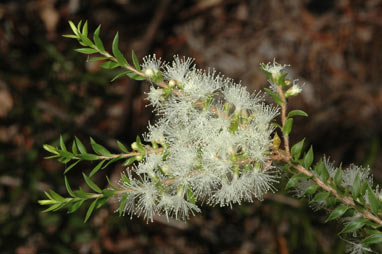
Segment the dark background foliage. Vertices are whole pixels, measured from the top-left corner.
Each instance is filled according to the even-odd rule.
[[[167,222],[160,218],[151,225],[137,218],[118,217],[113,204],[99,210],[87,224],[83,224],[84,210],[69,216],[64,212],[45,214],[37,203],[44,191],[53,188],[61,194],[65,193],[62,174],[65,166],[52,160],[43,160],[47,155],[41,148],[44,143],[57,144],[60,133],[68,143],[76,135],[84,141],[90,136],[110,149],[115,149],[115,138],[128,143],[145,130],[148,121],[154,117],[145,106],[144,93],[149,86],[124,79],[109,83],[114,73],[100,69],[97,63],[86,62],[86,57],[72,50],[78,46],[75,41],[60,36],[70,32],[67,21],[88,20],[91,31],[102,23],[101,36],[109,49],[116,30],[120,32],[120,47],[128,56],[133,48],[139,57],[154,53],[169,61],[176,54],[194,57],[197,65],[204,68],[213,67],[227,76],[240,80],[252,91],[267,86],[265,77],[259,70],[259,63],[272,61],[275,57],[279,63],[291,63],[290,76],[305,84],[303,94],[290,102],[290,107],[304,109],[311,117],[295,121],[292,143],[306,136],[309,144],[313,144],[317,155],[325,154],[338,162],[370,165],[379,183],[382,177],[381,139],[382,135],[382,2],[378,0],[286,0],[255,1],[233,0],[190,0],[109,0],[81,1],[40,0],[36,1],[1,1],[0,7],[0,253],[7,253],[301,253],[344,253],[344,244],[336,235],[340,227],[335,223],[324,224],[326,212],[313,212],[306,202],[294,199],[292,194],[284,192],[267,196],[264,202],[226,208],[210,208],[203,205],[203,213],[193,218],[186,224],[173,221]],[[68,176],[73,185],[81,186],[81,171],[87,172],[93,165],[84,164],[71,171]],[[116,180],[123,167],[117,165],[102,172]],[[102,173],[97,180],[100,185],[106,184]]]

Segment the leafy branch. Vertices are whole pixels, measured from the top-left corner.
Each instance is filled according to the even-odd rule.
[[[289,137],[292,132],[294,117],[299,116],[308,117],[307,113],[301,110],[288,111],[287,107],[288,99],[298,95],[302,91],[297,82],[288,80],[283,70],[286,66],[275,62],[261,65],[262,69],[269,79],[270,87],[264,89],[281,109],[281,124],[270,122],[277,112],[270,107],[258,103],[260,99],[249,94],[231,81],[191,67],[192,60],[176,58],[172,64],[161,65],[160,59],[147,57],[141,66],[133,50],[130,64],[119,49],[119,33],[115,35],[112,45],[112,54],[107,52],[99,36],[101,27],[97,27],[93,34],[93,41],[88,36],[88,24],[80,22],[76,25],[69,21],[73,34],[63,36],[76,39],[84,47],[75,50],[80,53],[90,55],[99,54],[88,61],[102,61],[101,67],[105,69],[122,68],[122,72],[116,75],[111,81],[127,76],[135,80],[148,80],[158,85],[158,89],[152,87],[148,96],[150,101],[158,110],[165,120],[150,128],[150,145],[143,145],[139,137],[131,146],[131,152],[122,142],[116,141],[122,153],[113,153],[90,138],[90,144],[93,152],[89,152],[76,136],[69,150],[61,136],[59,147],[44,144],[44,149],[53,155],[46,158],[54,158],[67,165],[64,175],[82,161],[98,161],[97,165],[92,169],[89,175],[83,174],[84,180],[93,193],[80,190],[73,192],[65,175],[65,186],[70,197],[63,197],[52,190],[45,193],[47,199],[38,201],[42,205],[48,205],[46,212],[67,208],[70,213],[75,212],[87,199],[91,202],[84,220],[87,221],[94,210],[105,204],[110,197],[117,196],[120,202],[119,213],[143,214],[145,218],[152,219],[154,213],[183,219],[200,210],[196,205],[197,199],[206,200],[208,204],[224,206],[242,202],[242,200],[251,201],[253,196],[260,199],[265,192],[274,190],[272,183],[276,182],[276,176],[272,175],[272,164],[281,167],[290,175],[285,188],[294,190],[297,196],[308,198],[313,207],[330,211],[327,222],[338,219],[343,221],[345,225],[339,234],[353,241],[365,251],[372,251],[369,247],[382,242],[382,214],[381,189],[373,187],[373,181],[368,169],[352,165],[345,169],[336,166],[324,157],[314,164],[314,155],[312,146],[303,155],[304,139],[290,147]],[[98,172],[121,159],[124,166],[138,162],[133,171],[140,177],[137,181],[130,173],[121,175],[121,185],[112,185],[107,177],[110,188],[102,189],[90,179]],[[214,122],[214,126],[209,131],[215,135],[221,135],[220,139],[203,132],[199,132],[189,127],[194,121],[198,125]],[[271,125],[279,128],[282,134],[282,142],[275,132],[271,145],[268,141],[273,130]],[[208,151],[206,147],[211,142],[217,150]],[[183,138],[195,132],[195,136],[189,141]],[[187,132],[179,136],[175,127]],[[170,128],[169,132],[164,135],[164,128]],[[210,153],[205,159],[204,149]],[[189,81],[191,87],[186,87]],[[221,102],[223,96],[225,101]]]

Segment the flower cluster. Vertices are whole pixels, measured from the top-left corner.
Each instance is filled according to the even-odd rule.
[[[274,129],[269,123],[278,113],[278,109],[265,104],[260,93],[251,94],[239,84],[235,84],[232,79],[225,78],[217,74],[213,70],[205,71],[195,68],[192,59],[175,56],[172,63],[163,63],[154,56],[143,58],[142,68],[144,73],[162,77],[168,87],[156,87],[153,83],[147,97],[159,118],[154,125],[150,125],[144,140],[162,148],[159,153],[146,153],[145,158],[132,170],[140,176],[134,177],[129,173],[121,180],[121,186],[130,193],[123,208],[126,213],[144,217],[152,221],[154,213],[183,220],[201,209],[196,205],[196,200],[212,205],[228,206],[245,201],[251,202],[254,198],[261,199],[266,192],[274,190],[273,184],[277,181],[277,174],[268,161],[271,147],[271,134]]]

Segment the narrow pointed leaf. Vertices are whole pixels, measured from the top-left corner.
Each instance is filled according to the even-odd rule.
[[[111,164],[119,160],[123,159],[124,158],[120,156],[116,156],[118,157],[115,157],[107,162],[102,168],[102,169],[106,168]]]
[[[84,223],[86,223],[90,217],[93,212],[96,205],[98,201],[98,198],[94,200],[89,207],[84,220]]]
[[[93,37],[94,42],[96,46],[100,51],[100,52],[104,53],[105,51],[104,46],[101,39],[100,39],[99,35],[101,27],[101,25],[99,25],[95,31]]]
[[[117,63],[112,61],[108,61],[103,63],[100,65],[100,66],[105,69],[113,69],[119,66],[121,66]]]
[[[75,49],[75,51],[83,54],[93,54],[98,52],[97,50],[90,48],[77,48],[79,49]]]
[[[141,71],[141,68],[137,57],[133,49],[132,52],[132,60],[135,67],[138,71]]]
[[[105,160],[103,160],[99,162],[93,169],[90,173],[89,176],[90,177],[94,176],[94,174],[95,174],[100,170],[102,166],[105,162]]]
[[[72,21],[70,21],[68,22],[74,34],[78,36],[79,34],[77,28]]]
[[[283,134],[286,136],[288,136],[290,133],[292,129],[293,123],[293,118],[288,118],[285,123],[283,130]]]
[[[76,137],[75,138],[75,139],[78,149],[79,150],[81,154],[86,154],[87,152],[85,147],[81,141]]]
[[[65,143],[63,139],[62,135],[60,135],[60,144],[61,150],[66,151],[67,151],[67,149],[65,145]]]
[[[342,169],[340,168],[339,167],[336,171],[334,178],[334,182],[336,186],[341,186],[342,180]]]
[[[113,82],[118,79],[124,76],[128,76],[126,75],[131,71],[125,71],[121,73],[120,73],[113,77],[114,78],[110,81]]]
[[[72,148],[72,153],[74,154],[78,154],[78,150],[75,142],[73,139]]]
[[[329,192],[320,192],[318,193],[317,193],[313,199],[312,198],[311,202],[320,202],[328,198],[329,196]]]
[[[83,173],[83,176],[85,181],[89,187],[93,190],[98,193],[102,193],[102,190],[87,176],[85,176],[87,175]]]
[[[279,95],[271,90],[267,88],[264,88],[265,91],[271,96],[275,103],[281,106],[283,103],[283,102]]]
[[[130,153],[129,152],[127,148],[124,144],[117,140],[117,144],[118,146],[121,150],[122,151],[126,153]]]
[[[326,222],[339,218],[345,214],[345,213],[349,208],[348,206],[341,204],[343,205],[338,206],[337,208],[333,210],[327,219]]]
[[[68,167],[65,169],[64,174],[65,174],[80,162],[82,160],[79,160],[73,163]]]
[[[312,146],[311,146],[307,154],[305,155],[304,160],[304,167],[307,169],[309,169],[312,164],[314,156],[313,154],[313,150]]]
[[[299,160],[304,143],[304,140],[306,139],[304,139],[292,146],[291,151],[291,152],[293,159],[298,160]]]
[[[119,188],[113,184],[111,182],[108,176],[106,176],[107,181],[109,185],[114,189],[112,190],[119,190]]]
[[[61,202],[65,200],[66,199],[54,191],[53,190],[49,190],[49,192],[51,196],[53,199]]]
[[[66,34],[61,36],[63,36],[63,37],[76,39],[79,37],[76,35],[70,34]]]
[[[95,62],[109,59],[109,57],[93,57],[89,59],[88,58],[87,62]]]
[[[375,234],[370,236],[366,238],[361,242],[366,245],[375,244],[381,244],[382,242],[382,233],[377,233]]]
[[[357,172],[355,179],[352,186],[352,195],[354,199],[357,199],[359,197],[361,189],[361,181],[359,176],[359,172]]]
[[[87,154],[82,154],[78,155],[79,158],[83,160],[93,161],[95,160],[99,160],[100,158],[99,156],[94,154],[90,154],[86,153]]]
[[[119,209],[119,214],[120,216],[124,213],[126,204],[127,202],[128,194],[126,194],[122,197]]]
[[[352,233],[363,227],[368,221],[367,219],[363,218],[360,218],[353,220],[346,225],[339,234],[350,233]]]
[[[94,139],[90,138],[92,149],[93,147],[94,152],[100,155],[107,156],[111,156],[112,154],[103,146],[95,142]]]
[[[293,110],[288,113],[288,118],[290,117],[299,116],[303,116],[308,117],[308,114],[305,112],[301,110]]]
[[[86,37],[87,37],[88,33],[88,23],[87,20],[84,24],[84,25],[82,29],[82,35]]]
[[[380,203],[380,202],[376,196],[375,192],[371,189],[370,185],[368,185],[368,198],[371,210],[374,215],[376,215],[378,214],[378,210]]]
[[[47,144],[44,144],[43,147],[45,150],[51,153],[59,155],[58,154],[60,153],[56,150],[58,149],[52,146]]]
[[[319,186],[315,184],[310,185],[305,191],[304,194],[307,195],[311,195],[315,194],[315,193],[317,190]]]
[[[73,203],[68,210],[68,213],[73,213],[80,208],[82,204],[83,204],[85,200],[80,200],[78,201]]]
[[[117,60],[119,64],[123,66],[128,65],[128,64],[125,58],[121,52],[120,51],[118,47],[119,39],[119,33],[117,32],[114,38],[112,46],[112,50],[113,54]]]
[[[68,194],[73,197],[76,197],[71,188],[68,181],[66,176],[64,176],[65,185],[67,190]]]

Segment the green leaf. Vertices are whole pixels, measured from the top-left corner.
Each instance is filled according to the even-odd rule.
[[[304,174],[302,173],[299,174],[295,175],[291,177],[288,181],[288,183],[287,183],[285,188],[288,189],[294,187],[295,187],[299,180],[306,178],[305,179],[308,177]]]
[[[83,160],[94,161],[94,160],[98,160],[101,158],[98,155],[85,153],[86,154],[82,154],[78,155],[79,158]]]
[[[102,168],[103,169],[107,167],[111,164],[119,160],[123,159],[123,157],[122,156],[119,156],[115,157],[112,159],[108,161],[109,162],[105,164]]]
[[[78,36],[79,34],[77,28],[72,21],[70,21],[68,22],[74,34]]]
[[[87,174],[82,173],[85,181],[89,187],[93,190],[98,193],[102,193],[102,190],[87,176],[85,175]]]
[[[121,150],[122,151],[126,153],[130,153],[126,146],[124,144],[117,140],[117,144],[118,146]]]
[[[339,234],[350,233],[352,233],[363,227],[368,221],[367,219],[363,218],[360,218],[353,220],[346,225]]]
[[[93,54],[98,52],[98,51],[92,48],[77,48],[79,49],[75,49],[75,51],[83,54]]]
[[[119,37],[119,33],[117,32],[114,38],[112,45],[112,50],[113,54],[116,58],[119,64],[123,66],[128,65],[128,64],[125,58],[118,48]]]
[[[293,110],[288,113],[288,119],[289,117],[298,116],[303,116],[308,117],[308,114],[305,112],[301,110]]]
[[[320,202],[328,198],[330,193],[328,192],[320,192],[315,195],[315,197],[309,202]]]
[[[88,23],[87,20],[84,24],[84,25],[82,29],[82,35],[86,37],[87,37],[88,33]]]
[[[105,69],[113,69],[120,66],[120,64],[112,61],[109,61],[102,63],[100,66]]]
[[[304,144],[305,138],[303,139],[299,142],[292,146],[291,151],[291,152],[293,159],[298,160],[299,160],[300,156],[301,156],[301,152]]]
[[[188,201],[193,204],[197,203],[196,202],[196,198],[191,188],[188,188],[186,193],[187,195],[187,201]]]
[[[45,212],[43,213],[57,210],[59,210],[61,207],[62,209],[63,203],[58,203],[56,204],[55,204],[51,206],[47,209],[46,209],[42,212]]]
[[[79,33],[80,35],[82,21],[81,19],[77,25],[77,30]]]
[[[52,198],[52,199],[62,202],[66,199],[54,191],[53,190],[49,190],[49,193]]]
[[[81,154],[86,154],[87,152],[85,147],[80,140],[76,137],[75,138],[75,139],[78,149],[79,150]]]
[[[136,156],[134,156],[129,158],[121,165],[125,166],[128,166],[132,164],[136,161]]]
[[[102,41],[99,36],[100,31],[101,27],[101,25],[99,25],[95,31],[93,37],[94,42],[96,46],[100,51],[100,52],[105,53],[104,45],[103,45]]]
[[[88,212],[87,210],[86,216],[84,220],[84,223],[86,223],[90,217],[92,213],[93,212],[96,205],[98,201],[98,198],[94,200],[89,207]]]
[[[90,138],[92,149],[93,147],[94,152],[100,155],[106,156],[110,156],[112,155],[106,148],[99,144],[95,142],[93,138]]]
[[[288,73],[284,73],[278,78],[277,83],[278,84],[282,86],[286,86],[287,85],[285,81],[285,77],[289,74]]]
[[[67,190],[68,194],[73,197],[76,197],[71,188],[68,181],[66,176],[64,176],[65,185]]]
[[[362,239],[362,244],[368,245],[373,244],[381,244],[382,242],[382,233],[377,233],[368,237],[363,240]]]
[[[340,166],[336,171],[334,178],[334,182],[336,186],[341,186],[342,180],[342,170]]]
[[[110,58],[108,57],[93,57],[89,59],[88,58],[87,62],[93,62],[105,60]]]
[[[74,202],[68,210],[68,213],[73,213],[80,208],[82,204],[83,204],[85,200],[83,200],[85,199]]]
[[[59,154],[57,150],[58,149],[48,144],[44,144],[43,147],[45,150],[51,153],[59,155],[57,154]]]
[[[329,177],[329,173],[323,161],[324,160],[320,160],[315,166],[315,170],[323,181],[324,182],[326,183]]]
[[[312,146],[311,146],[304,158],[304,167],[307,169],[309,169],[312,164],[314,156],[313,151],[313,150]]]
[[[81,160],[79,160],[73,163],[68,167],[65,169],[64,173],[65,175],[68,171],[69,173],[70,168],[71,169],[78,164]]]
[[[352,195],[355,200],[360,196],[361,186],[361,181],[359,176],[359,172],[357,172],[355,179],[352,186]]]
[[[129,78],[139,81],[147,79],[146,78],[137,74],[133,72],[128,72],[127,76],[129,76]]]
[[[280,124],[273,122],[271,122],[271,125],[277,127],[275,128],[280,128],[278,129],[282,130],[282,128]]]
[[[67,151],[67,149],[65,145],[65,143],[63,139],[62,135],[60,135],[60,146],[62,151]]]
[[[342,204],[339,206],[335,209],[334,209],[327,219],[326,222],[339,218],[345,214],[345,213],[349,208],[349,207],[343,204]]]
[[[72,148],[72,153],[74,154],[78,154],[78,150],[75,142],[73,139]]]
[[[106,176],[107,181],[109,185],[114,189],[112,190],[119,190],[119,188],[113,184],[111,182],[108,176]]]
[[[128,194],[124,194],[121,200],[121,201],[119,209],[119,215],[121,216],[123,213],[125,209],[126,204],[127,202]]]
[[[288,118],[285,123],[283,130],[283,132],[284,136],[288,136],[290,133],[292,129],[293,122],[293,118]]]
[[[132,52],[132,60],[135,67],[138,71],[141,71],[141,68],[139,62],[135,53],[133,49]]]
[[[265,92],[266,92],[271,96],[275,103],[276,103],[281,106],[282,106],[283,102],[279,95],[271,90],[267,88],[264,88]]]
[[[87,193],[82,190],[82,189],[78,189],[80,190],[74,191],[74,193],[76,196],[76,197],[80,198],[87,199],[91,197],[92,193]]]
[[[113,82],[119,78],[124,77],[122,76],[127,76],[127,74],[131,71],[126,71],[122,72],[113,77],[114,78],[110,81]]]
[[[99,171],[104,163],[105,163],[105,160],[100,161],[96,166],[95,166],[91,172],[90,171],[89,177],[91,177]]]
[[[310,185],[305,191],[304,194],[307,195],[313,195],[317,190],[319,186],[315,184]]]
[[[375,192],[371,189],[370,185],[368,185],[368,198],[371,210],[374,215],[378,215],[378,209],[380,205],[380,202],[376,196]]]
[[[61,36],[68,38],[78,39],[78,36],[76,35],[70,34],[66,34]]]

